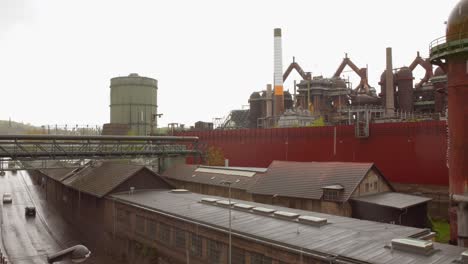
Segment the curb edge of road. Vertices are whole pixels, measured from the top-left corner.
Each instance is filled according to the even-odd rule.
[[[0,254],[9,260],[8,259],[8,253],[5,246],[4,245],[4,240],[3,229],[4,231],[3,224],[3,202],[2,205],[0,207],[0,237],[1,235],[0,244]]]

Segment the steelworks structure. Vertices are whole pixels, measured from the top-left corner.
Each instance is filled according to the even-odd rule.
[[[0,135],[0,171],[7,170],[14,170],[20,168],[28,168],[25,162],[43,161],[52,160],[64,160],[73,161],[89,159],[102,159],[152,157],[185,156],[195,156],[200,154],[197,149],[198,137],[145,136],[74,136],[52,135]],[[4,166],[11,161],[17,161],[14,166]],[[47,167],[46,163],[41,163],[41,167]]]
[[[394,68],[392,62],[392,50],[388,47],[386,56],[387,68],[382,74],[379,84],[382,92],[378,95],[375,89],[368,84],[368,67],[359,67],[346,55],[332,77],[314,76],[309,72],[304,71],[302,67],[296,62],[294,56],[292,62],[282,75],[281,29],[276,28],[274,32],[274,90],[268,84],[266,90],[252,93],[249,99],[250,108],[248,125],[236,128],[268,128],[277,127],[281,117],[287,114],[309,111],[309,116],[317,118],[323,117],[327,124],[350,124],[350,115],[354,116],[353,123],[360,126],[368,126],[368,122],[394,122],[404,120],[427,119],[437,120],[445,116],[447,102],[445,92],[447,83],[444,68],[437,68],[434,74],[430,59],[421,57],[418,51],[415,59],[406,67]],[[294,95],[283,89],[283,83],[294,69],[302,78],[298,84],[294,83]],[[347,66],[360,78],[359,84],[353,88],[351,84],[342,78],[341,75]],[[425,70],[425,74],[419,83],[413,84],[414,77],[412,72],[419,66]],[[369,108],[375,109],[381,107],[378,115],[368,112]],[[358,129],[357,137],[368,137],[368,134]]]
[[[458,244],[462,246],[468,247],[468,107],[466,106],[468,99],[468,73],[467,69],[468,57],[468,0],[461,0],[455,7],[451,13],[447,23],[446,37],[437,39],[430,44],[430,58],[432,63],[438,65],[447,73],[448,85],[448,111],[449,117],[448,121],[449,131],[448,158],[449,156],[449,189],[451,198],[454,206],[456,206],[456,215],[451,222],[452,239],[456,235]],[[451,210],[454,212],[455,208]]]

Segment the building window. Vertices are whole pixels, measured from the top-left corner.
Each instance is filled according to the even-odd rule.
[[[147,237],[153,240],[155,240],[157,233],[157,225],[156,221],[152,220],[147,220]]]
[[[373,184],[374,186],[374,190],[377,190],[378,188],[378,182],[374,182]]]
[[[130,225],[130,212],[126,210],[122,209],[118,209],[117,208],[116,215],[117,224],[121,226],[122,227],[128,228]]]
[[[135,227],[135,232],[139,234],[144,234],[145,232],[145,218],[142,216],[138,215],[136,216]]]
[[[365,183],[365,192],[368,192],[369,190],[369,183]]]
[[[190,253],[192,256],[201,257],[202,255],[202,239],[200,236],[193,234],[191,236],[191,242]]]
[[[225,262],[225,258],[223,261],[223,247],[222,243],[215,241],[209,240],[208,243],[208,250],[207,252],[208,258],[210,262],[208,263],[216,264],[220,264]]]
[[[165,242],[170,243],[170,226],[167,225],[163,223],[160,223],[159,226],[159,235],[158,237],[161,242]]]
[[[326,190],[325,188],[323,196],[324,200],[333,201],[337,201],[339,198],[340,191],[338,190]]]
[[[183,230],[176,228],[174,232],[175,242],[175,246],[179,248],[185,248],[186,246],[186,232]]]
[[[272,259],[261,254],[255,253],[250,253],[250,263],[253,264],[270,264],[272,263]]]
[[[232,264],[245,264],[245,251],[242,249],[236,247],[232,247],[232,257],[231,255]]]

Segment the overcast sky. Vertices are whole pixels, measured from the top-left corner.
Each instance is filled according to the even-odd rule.
[[[190,125],[199,120],[210,121],[216,117],[224,117],[233,109],[239,109],[248,104],[248,98],[252,92],[262,90],[273,78],[273,27],[283,28],[283,69],[287,67],[294,56],[303,69],[316,75],[331,76],[340,64],[346,52],[358,67],[369,66],[370,84],[379,90],[378,79],[385,67],[385,47],[393,47],[394,67],[409,66],[419,50],[424,57],[428,56],[428,45],[432,40],[445,34],[445,22],[457,0],[395,0],[391,1],[371,0],[284,1],[266,0],[209,1],[177,0],[168,1],[66,0],[0,0],[0,120],[10,119],[38,125],[49,124],[101,124],[109,122],[110,78],[135,73],[157,79],[159,83],[158,102],[162,117],[159,121],[160,127],[172,122]],[[293,89],[292,80],[301,78],[294,73],[285,84],[285,89]],[[356,85],[359,81],[352,72],[344,72]],[[419,67],[415,79],[422,79],[423,73]]]

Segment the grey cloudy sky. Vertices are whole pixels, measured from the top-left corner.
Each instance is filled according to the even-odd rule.
[[[110,78],[135,72],[145,76],[156,78],[159,82],[159,112],[164,114],[159,125],[175,122],[191,125],[198,120],[211,121],[215,117],[225,117],[231,109],[240,109],[253,91],[262,90],[273,78],[273,27],[283,28],[283,61],[285,70],[293,55],[304,69],[316,75],[331,76],[342,61],[345,51],[358,67],[369,66],[370,84],[378,89],[377,81],[385,66],[385,47],[393,47],[394,67],[409,65],[419,49],[422,56],[428,56],[428,45],[432,40],[445,34],[445,21],[457,0],[363,0],[293,1],[261,0],[216,1],[200,0],[147,1],[89,0],[72,1],[62,0],[0,0],[0,120],[12,119],[37,125],[50,124],[100,124],[109,122],[109,86]],[[285,84],[285,89],[292,89],[293,79],[300,79],[295,73]],[[355,84],[358,80],[351,72],[345,72]],[[423,76],[422,70],[417,69],[416,80]]]

